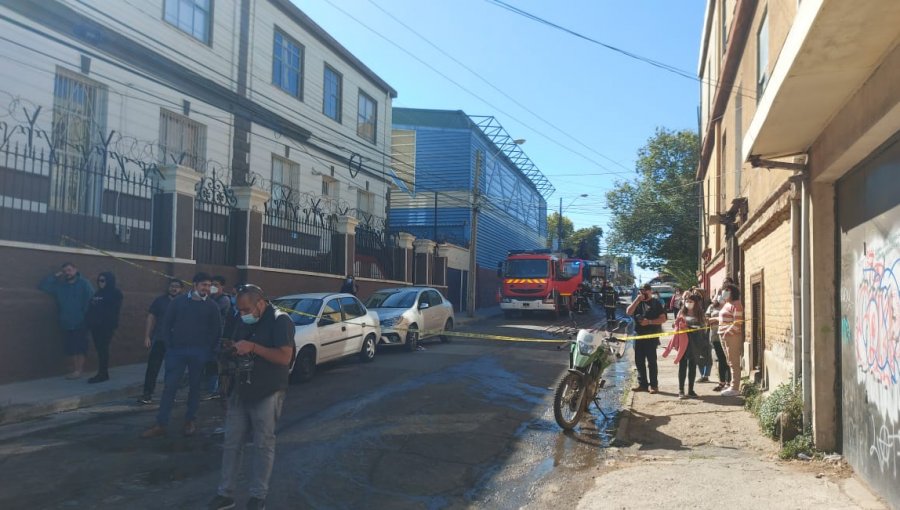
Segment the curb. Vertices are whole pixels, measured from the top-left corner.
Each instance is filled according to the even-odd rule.
[[[122,399],[138,394],[142,389],[144,383],[135,383],[127,386],[89,394],[68,397],[52,400],[27,404],[16,404],[0,407],[0,425],[8,425],[44,417],[55,414]]]

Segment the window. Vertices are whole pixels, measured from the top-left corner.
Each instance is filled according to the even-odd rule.
[[[325,65],[324,72],[323,113],[327,116],[340,123],[342,115],[342,75],[328,65]]]
[[[302,73],[303,65],[303,46],[280,31],[276,29],[274,36],[273,63],[273,84],[302,101],[303,93]]]
[[[757,103],[764,92],[768,81],[769,49],[769,38],[767,12],[764,12],[757,35]]]
[[[211,28],[212,24],[211,9],[211,0],[165,0],[164,20],[203,43],[209,44],[211,40]]]
[[[337,182],[334,178],[327,176],[322,176],[322,185],[321,192],[322,196],[328,197],[332,199],[339,199],[339,187]]]
[[[426,291],[423,297],[423,302],[428,302],[431,307],[441,305],[443,301],[442,298],[438,292],[431,290]]]
[[[56,152],[55,163],[51,176],[50,208],[67,212],[86,214],[99,214],[102,189],[101,173],[92,168],[91,157],[97,153],[89,148],[100,145],[106,129],[107,89],[103,85],[63,69],[58,69],[54,81],[54,96],[52,126],[52,142]]]
[[[352,319],[366,315],[364,307],[356,298],[350,297],[345,297],[340,300],[344,315],[347,321],[348,320]]]
[[[183,116],[161,108],[160,113],[160,125],[159,148],[160,162],[165,165],[177,164],[189,167],[201,172],[205,163],[206,147],[206,126]]]
[[[374,193],[362,190],[357,190],[357,210],[362,213],[369,215],[373,215],[375,207],[374,206]]]
[[[272,155],[272,174],[271,178],[272,184],[272,194],[275,199],[286,199],[299,190],[300,182],[300,168],[299,164],[278,156]]]
[[[320,326],[323,326],[337,323],[343,321],[341,311],[340,304],[338,299],[333,299],[328,301],[322,311],[322,317],[319,323]]]
[[[376,142],[377,105],[374,99],[360,90],[358,101],[358,109],[357,132],[359,136],[372,143]]]

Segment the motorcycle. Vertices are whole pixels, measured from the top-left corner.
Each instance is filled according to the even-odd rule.
[[[575,341],[569,342],[569,367],[567,372],[560,380],[555,391],[553,405],[555,421],[565,430],[573,430],[593,402],[602,413],[597,392],[606,385],[602,375],[613,359],[621,359],[625,350],[613,347],[625,341],[615,338],[614,333],[627,327],[628,322],[623,320],[603,337],[598,330],[579,329]]]

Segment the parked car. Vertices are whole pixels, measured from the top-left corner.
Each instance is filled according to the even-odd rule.
[[[345,293],[309,293],[286,296],[273,300],[274,305],[289,313],[295,325],[295,334],[296,358],[291,370],[291,382],[302,382],[310,380],[313,376],[318,365],[356,354],[363,361],[372,361],[375,355],[377,342],[381,335],[378,315],[367,309],[355,296]]]
[[[442,342],[450,341],[447,332],[452,331],[454,323],[453,305],[435,289],[427,287],[399,287],[379,290],[370,296],[366,302],[367,307],[378,314],[380,320],[381,334],[380,343],[388,345],[404,345],[407,350],[414,351],[423,337],[438,336]]]

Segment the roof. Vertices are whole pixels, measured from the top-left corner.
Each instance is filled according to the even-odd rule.
[[[289,0],[267,0],[300,25],[327,47],[333,51],[359,72],[392,97],[397,98],[397,91],[386,82],[342,45]]]
[[[392,113],[394,126],[403,126],[430,127],[448,129],[462,129],[474,131],[483,139],[486,144],[491,145],[495,148],[494,156],[503,156],[510,165],[518,170],[530,183],[537,192],[546,198],[553,194],[555,188],[512,138],[494,116],[481,116],[469,115],[461,110],[442,110],[394,107]]]

